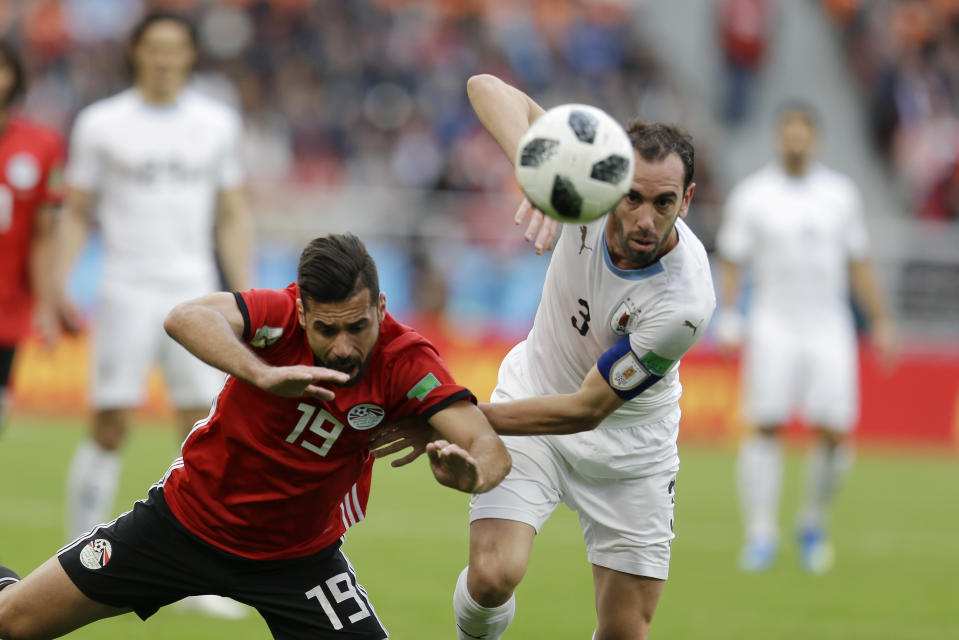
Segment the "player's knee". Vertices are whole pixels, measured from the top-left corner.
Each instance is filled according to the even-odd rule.
[[[627,625],[612,626],[604,628],[600,625],[595,634],[593,640],[647,640],[649,636],[649,632],[651,621],[651,616],[645,618],[638,623]]]
[[[507,563],[497,562],[480,562],[475,565],[470,565],[467,583],[471,597],[480,605],[486,607],[493,607],[501,605],[510,598],[524,575],[524,570]]]
[[[118,410],[99,411],[94,419],[93,438],[102,449],[112,451],[119,449],[125,437],[127,428],[126,412]]]

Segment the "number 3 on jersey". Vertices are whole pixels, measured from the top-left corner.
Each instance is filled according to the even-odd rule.
[[[338,421],[334,416],[323,408],[317,413],[317,407],[306,403],[299,403],[298,408],[303,414],[291,433],[287,436],[286,441],[293,444],[300,439],[300,446],[320,456],[326,456],[345,426]],[[308,439],[310,433],[322,437],[322,443],[316,444]],[[307,426],[309,426],[307,434],[300,438]],[[330,429],[323,429],[328,425]]]

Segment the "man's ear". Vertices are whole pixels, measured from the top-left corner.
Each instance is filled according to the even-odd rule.
[[[297,317],[301,328],[305,329],[306,327],[305,311],[301,296],[296,299]]]
[[[381,292],[378,299],[377,306],[378,319],[381,323],[385,319],[386,307],[386,298],[385,293]]]
[[[679,217],[684,218],[688,215],[688,209],[692,199],[695,189],[696,185],[695,183],[691,183],[684,194],[683,201],[679,214]]]

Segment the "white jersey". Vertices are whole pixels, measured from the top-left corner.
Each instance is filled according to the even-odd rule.
[[[851,324],[848,273],[849,261],[866,257],[868,242],[859,191],[851,179],[822,165],[813,165],[802,178],[789,176],[777,165],[768,165],[739,183],[729,196],[717,241],[720,255],[735,263],[750,263],[755,282],[753,305],[754,316],[799,328],[834,327],[837,321]]]
[[[567,226],[558,242],[547,272],[541,301],[525,347],[526,368],[533,393],[539,395],[569,393],[578,390],[587,374],[605,352],[628,335],[632,351],[641,356],[650,352],[659,358],[664,377],[609,416],[600,424],[599,428],[622,427],[650,424],[676,411],[682,390],[678,374],[678,359],[703,336],[715,306],[715,295],[706,253],[701,243],[681,219],[676,220],[679,243],[658,261],[642,269],[622,270],[613,265],[606,243],[605,216],[586,225]],[[665,434],[661,444],[675,448],[676,434]]]
[[[104,247],[103,282],[168,289],[215,290],[217,279],[214,252],[214,226],[218,192],[239,186],[243,177],[239,157],[241,122],[238,114],[227,106],[186,89],[173,104],[160,106],[145,101],[137,89],[130,89],[89,106],[80,113],[73,129],[66,178],[70,186],[96,195],[96,212]]]

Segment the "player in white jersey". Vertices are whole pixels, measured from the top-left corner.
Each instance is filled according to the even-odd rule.
[[[95,411],[91,438],[78,446],[67,474],[68,534],[72,538],[111,518],[120,469],[118,451],[126,434],[129,410],[142,403],[148,370],[155,362],[161,364],[184,434],[209,412],[210,403],[224,380],[221,373],[194,358],[163,332],[163,318],[177,302],[220,289],[216,253],[229,288],[247,289],[247,268],[251,231],[241,187],[243,174],[239,159],[241,120],[235,111],[186,87],[197,54],[194,26],[175,14],[156,13],[145,16],[134,29],[128,54],[134,78],[133,87],[88,107],[79,114],[72,132],[67,170],[67,198],[58,236],[60,263],[58,267],[61,313],[71,307],[65,292],[67,277],[95,219],[102,239],[103,263],[94,333],[93,400]]]
[[[674,126],[636,121],[627,128],[637,156],[632,189],[610,214],[588,224],[566,227],[552,256],[532,331],[503,361],[491,402],[480,405],[492,425],[504,438],[513,460],[512,470],[499,488],[471,500],[470,560],[457,581],[453,601],[459,637],[495,640],[505,632],[515,612],[514,591],[526,571],[535,535],[561,501],[578,512],[593,572],[598,622],[594,639],[645,639],[668,572],[678,458],[676,444],[680,414],[678,360],[703,335],[716,303],[706,252],[684,221],[693,193],[693,147],[688,137]],[[469,97],[483,125],[512,160],[521,135],[543,110],[523,93],[490,75],[472,77],[468,84]],[[517,223],[532,215],[527,240],[537,234],[537,252],[550,248],[559,224],[534,210],[526,200],[517,215]],[[397,450],[389,446],[377,455]]]
[[[746,541],[740,560],[744,571],[763,571],[774,562],[778,546],[778,504],[781,486],[782,456],[779,429],[796,411],[818,431],[816,441],[809,452],[805,498],[798,518],[797,529],[803,566],[811,572],[824,572],[832,565],[832,552],[824,532],[826,509],[851,458],[846,436],[857,420],[858,404],[856,331],[849,298],[850,288],[866,314],[878,344],[886,355],[892,348],[893,330],[868,259],[868,242],[859,191],[849,178],[812,160],[818,131],[813,111],[794,103],[782,109],[779,125],[779,160],[743,180],[730,193],[718,239],[723,304],[716,330],[726,351],[737,345],[742,324],[736,302],[743,265],[750,266],[755,277],[743,359],[744,416],[757,429],[742,440],[738,463],[738,485],[745,518]]]

